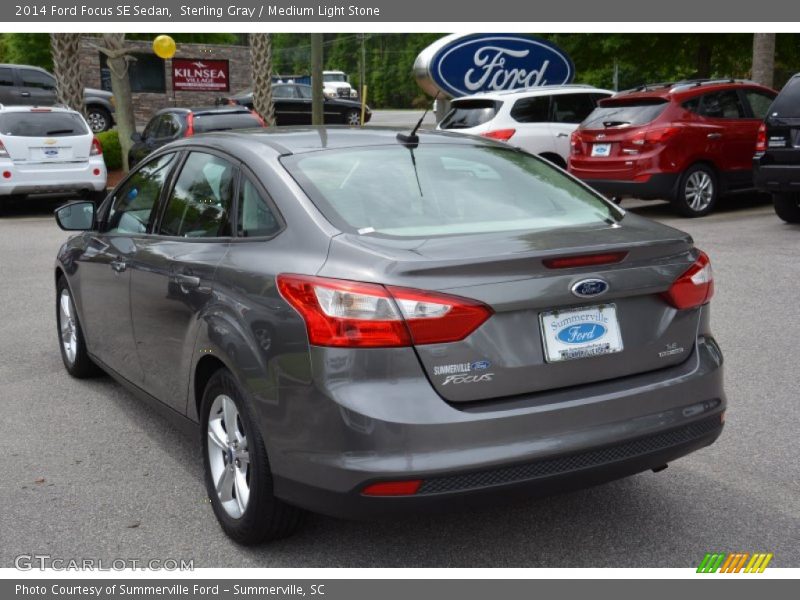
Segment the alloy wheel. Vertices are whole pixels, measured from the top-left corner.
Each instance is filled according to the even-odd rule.
[[[77,332],[74,311],[74,307],[69,292],[64,288],[59,295],[59,330],[61,341],[67,360],[71,365],[75,362],[78,344]]]
[[[225,394],[220,394],[213,400],[207,426],[209,465],[212,479],[221,505],[228,515],[235,519],[241,518],[246,511],[250,495],[250,463],[247,439],[240,414],[232,398]]]
[[[87,119],[90,128],[93,133],[99,133],[105,131],[107,128],[107,124],[105,116],[99,112],[93,111],[88,114]]]
[[[350,111],[347,115],[346,120],[347,118],[347,124],[353,126],[357,126],[361,124],[360,114],[356,111]]]
[[[712,178],[706,171],[694,171],[688,178],[685,185],[684,194],[688,206],[695,212],[700,212],[707,208],[712,202],[714,195],[714,183]]]

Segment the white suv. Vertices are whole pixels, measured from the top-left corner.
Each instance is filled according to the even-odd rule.
[[[19,106],[0,106],[0,200],[5,197],[22,197],[32,194],[55,193],[79,193],[98,203],[104,196],[107,180],[107,172],[100,145],[81,114],[69,109],[57,107]]]
[[[520,90],[481,93],[454,99],[450,110],[438,125],[437,129],[482,136],[507,142],[534,154],[539,155],[565,169],[570,151],[570,135],[585,118],[593,111],[599,100],[611,96],[614,92],[585,85],[564,85],[560,86],[545,86]]]

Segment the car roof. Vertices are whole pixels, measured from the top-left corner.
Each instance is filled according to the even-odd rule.
[[[227,105],[219,106],[191,107],[167,107],[158,111],[154,116],[170,113],[174,113],[187,114],[191,113],[196,116],[227,114],[235,114],[250,113],[249,109],[243,106]]]
[[[549,85],[518,89],[487,92],[483,92],[457,98],[453,101],[458,101],[474,99],[483,99],[502,100],[517,97],[530,97],[542,95],[558,95],[578,92],[595,93],[604,93],[613,94],[613,91],[600,88],[586,84],[568,84],[564,85]]]
[[[79,112],[64,106],[54,105],[41,106],[29,105],[6,105],[0,104],[0,111],[5,112],[21,112],[46,113],[51,112],[80,114]]]
[[[52,74],[45,69],[41,67],[33,65],[18,64],[10,63],[0,63],[0,67],[5,68],[23,68],[35,70],[49,74]]]
[[[719,90],[743,88],[741,87],[754,88],[774,92],[769,88],[748,80],[728,78],[729,79],[700,79],[648,84],[619,92],[614,96],[613,100],[624,99],[634,100],[640,98],[645,99],[659,98],[665,100],[675,99],[679,100],[697,95]]]

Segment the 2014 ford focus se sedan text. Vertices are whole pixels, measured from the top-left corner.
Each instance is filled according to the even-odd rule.
[[[380,129],[314,128],[213,133],[169,144],[142,161],[96,210],[91,203],[73,203],[56,211],[61,228],[80,231],[61,247],[55,267],[60,345],[65,367],[78,378],[102,368],[139,395],[200,428],[207,490],[221,527],[240,543],[256,543],[291,533],[305,509],[338,516],[373,517],[570,489],[654,469],[713,442],[721,432],[726,404],[722,383],[722,355],[708,327],[713,283],[710,262],[685,233],[627,213],[542,159],[490,140],[427,132],[411,135]]]

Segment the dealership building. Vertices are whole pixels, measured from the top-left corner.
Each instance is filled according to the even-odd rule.
[[[171,59],[163,60],[153,53],[152,42],[129,40],[127,44],[136,60],[131,63],[129,72],[137,123],[147,122],[156,110],[171,106],[204,106],[213,104],[219,96],[249,88],[251,84],[251,59],[249,46],[202,44],[178,44],[176,55]],[[82,39],[80,59],[84,86],[110,90],[110,75],[104,55],[96,47],[102,43],[98,38],[86,37]]]

